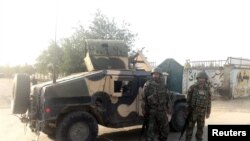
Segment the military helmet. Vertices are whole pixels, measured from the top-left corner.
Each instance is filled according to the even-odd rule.
[[[202,71],[198,73],[196,77],[196,79],[201,78],[209,79],[208,78],[208,76],[206,72],[204,71]]]
[[[153,70],[152,68],[151,75],[154,73],[157,73],[162,74],[162,70],[159,68],[154,68]]]

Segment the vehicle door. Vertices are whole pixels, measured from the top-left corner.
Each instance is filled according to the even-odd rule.
[[[137,87],[137,81],[136,77],[132,76],[113,76],[110,80],[110,94],[111,92],[110,99],[110,105],[108,109],[109,116],[111,122],[112,120],[112,124],[116,124],[117,126],[122,125],[126,126],[129,124],[134,124],[138,118],[138,108],[137,95],[138,91]]]

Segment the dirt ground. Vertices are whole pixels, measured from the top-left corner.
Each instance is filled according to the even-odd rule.
[[[10,79],[0,78],[0,122],[1,120],[0,129],[0,140],[7,141],[31,141],[36,139],[35,134],[31,132],[29,128],[22,123],[20,121],[17,116],[11,115],[10,106],[10,102],[12,91],[12,80]],[[206,120],[206,126],[204,130],[204,141],[207,141],[207,125],[210,124],[250,124],[250,98],[238,98],[240,99],[229,100],[215,99],[212,103],[212,112],[209,119]],[[113,141],[139,141],[140,130],[141,126],[129,127],[131,128],[112,129],[99,126],[99,138],[107,138]],[[170,132],[168,140],[175,141],[179,140],[180,133]],[[46,135],[41,133],[39,137],[39,141],[53,141],[46,136]]]

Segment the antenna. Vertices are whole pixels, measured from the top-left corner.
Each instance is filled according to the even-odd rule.
[[[53,71],[52,74],[53,72],[52,78],[53,76],[53,83],[56,83],[56,65],[55,67],[56,63],[56,55],[57,57],[56,53],[57,41],[57,25],[58,11],[58,7],[57,2],[58,4],[57,0],[56,1],[56,6],[55,4],[56,9],[55,22],[55,34],[54,39],[55,37],[54,41],[55,39],[54,43],[53,58],[52,62],[53,66]]]

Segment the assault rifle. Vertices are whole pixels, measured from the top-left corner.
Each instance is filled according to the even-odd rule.
[[[148,119],[149,121],[148,116],[144,115],[144,118],[142,128],[140,134],[139,141],[141,140],[141,138],[145,131],[147,131],[148,125]]]
[[[185,121],[185,123],[181,131],[181,136],[180,134],[179,141],[180,141],[188,125],[189,119],[191,118],[192,114],[192,109],[188,109],[188,113],[187,117]]]

